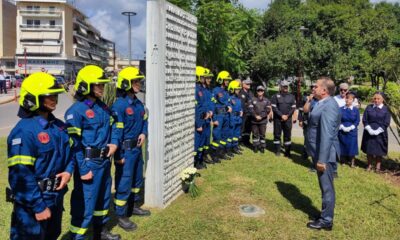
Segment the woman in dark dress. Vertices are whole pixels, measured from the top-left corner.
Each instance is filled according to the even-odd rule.
[[[384,104],[384,95],[380,92],[376,92],[373,97],[373,104],[368,105],[364,113],[363,118],[364,132],[363,134],[361,150],[367,154],[368,166],[367,170],[370,171],[372,168],[372,162],[376,160],[376,170],[378,173],[381,169],[381,165],[382,157],[387,155],[388,151],[388,134],[387,129],[390,124],[390,118],[391,118],[389,110]]]
[[[351,167],[355,166],[354,158],[358,153],[358,127],[360,120],[360,114],[358,108],[352,106],[355,98],[355,94],[349,91],[346,95],[345,100],[346,105],[340,108],[341,114],[341,124],[339,128],[339,133],[338,135],[340,143],[341,155],[341,163],[348,162],[346,161],[351,161]]]

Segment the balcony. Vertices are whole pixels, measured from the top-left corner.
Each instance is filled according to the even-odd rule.
[[[26,48],[26,53],[29,54],[61,54],[62,47],[62,43],[40,43],[42,42],[36,43],[35,42],[29,43],[24,43],[26,42],[22,43],[22,49],[17,49],[17,54],[24,54],[24,48]]]
[[[61,38],[61,29],[43,29],[39,31],[37,29],[25,28],[21,28],[20,36],[20,40],[24,40],[28,39],[35,40],[60,40]]]
[[[35,25],[21,24],[20,27],[21,30],[25,30],[40,31],[46,30],[47,31],[58,31],[62,30],[63,25]]]
[[[20,15],[26,17],[46,17],[53,18],[57,17],[58,18],[62,16],[62,11],[58,9],[37,9],[31,9],[23,8],[19,10]]]

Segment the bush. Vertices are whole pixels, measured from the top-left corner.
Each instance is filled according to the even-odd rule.
[[[395,122],[398,133],[400,136],[400,109],[399,111],[400,103],[400,86],[397,84],[393,82],[388,82],[386,88],[385,92],[387,99],[386,97],[387,106],[388,106],[392,116],[393,121]]]
[[[350,90],[356,93],[357,98],[364,102],[369,103],[372,96],[375,91],[376,93],[376,89],[371,87],[365,86],[360,86],[358,87],[352,87]]]

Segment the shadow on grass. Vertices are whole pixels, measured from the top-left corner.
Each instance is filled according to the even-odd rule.
[[[279,181],[276,181],[275,184],[276,184],[278,189],[282,196],[286,198],[292,205],[294,208],[300,210],[309,216],[310,219],[313,219],[319,216],[320,212],[315,206],[313,206],[311,199],[305,195],[301,193],[297,186],[296,186],[292,184]]]

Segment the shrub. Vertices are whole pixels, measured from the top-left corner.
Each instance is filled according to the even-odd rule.
[[[385,92],[387,99],[386,97],[387,106],[388,106],[392,116],[393,121],[395,122],[397,131],[400,136],[400,112],[399,107],[400,109],[400,86],[397,84],[393,82],[388,82],[386,88]]]

